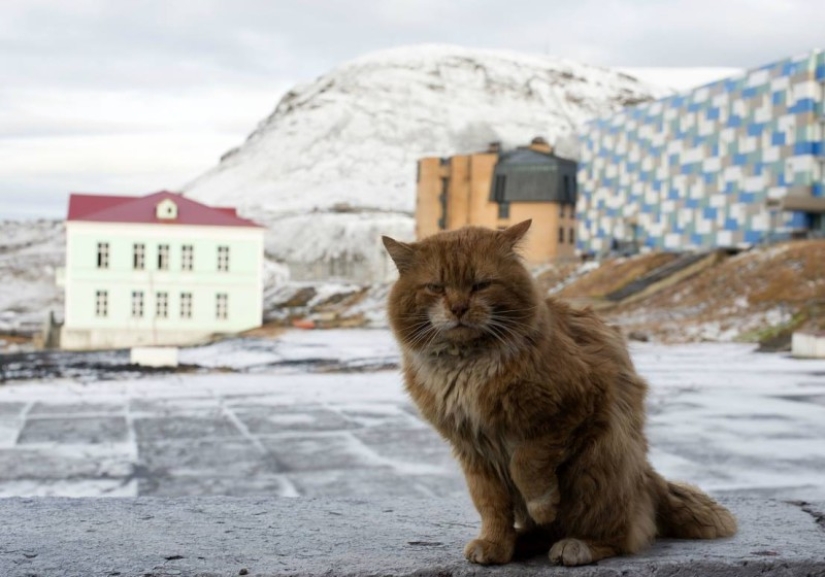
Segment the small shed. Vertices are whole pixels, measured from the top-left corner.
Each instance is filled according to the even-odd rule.
[[[800,358],[825,359],[825,332],[795,332],[792,336],[792,348],[791,353],[793,357]]]

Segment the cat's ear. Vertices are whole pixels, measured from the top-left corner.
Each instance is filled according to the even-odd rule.
[[[528,219],[512,226],[504,230],[499,233],[500,237],[512,248],[514,248],[520,243],[530,227],[533,219]]]
[[[415,250],[410,244],[399,242],[387,236],[382,236],[382,240],[385,247],[398,269],[399,273],[405,273],[411,266]]]

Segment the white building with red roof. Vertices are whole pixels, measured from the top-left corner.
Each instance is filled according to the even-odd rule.
[[[174,345],[200,342],[213,335],[238,333],[261,325],[263,310],[263,258],[264,228],[252,221],[239,217],[234,208],[210,207],[171,192],[164,191],[140,197],[71,194],[66,225],[67,249],[63,284],[65,288],[65,314],[60,347],[68,349],[120,348],[143,345]]]

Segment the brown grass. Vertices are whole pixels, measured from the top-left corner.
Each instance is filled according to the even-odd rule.
[[[680,340],[686,326],[717,322],[721,328],[737,331],[741,338],[758,337],[761,331],[778,327],[762,326],[743,326],[743,319],[773,310],[780,310],[794,318],[807,318],[814,327],[822,324],[820,312],[823,308],[816,303],[825,304],[825,240],[804,240],[756,249],[722,260],[719,264],[640,301],[620,305],[608,312],[606,316],[621,324],[626,331],[636,330],[655,335],[665,340]]]
[[[718,266],[712,267],[693,277],[643,301],[640,306],[666,307],[671,306],[693,306],[710,309],[734,305],[736,299],[746,298],[750,306],[774,306],[782,304],[804,304],[814,299],[825,298],[825,240],[811,240],[790,242],[765,249],[758,249],[723,260]]]
[[[652,253],[626,258],[620,258],[607,260],[597,269],[566,286],[559,293],[559,297],[568,299],[591,298],[601,298],[614,291],[623,287],[653,270],[674,260],[678,255],[671,253]]]

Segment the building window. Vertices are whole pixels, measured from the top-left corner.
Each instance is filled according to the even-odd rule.
[[[563,227],[559,227],[558,242],[563,245],[565,239],[564,232],[565,232]]]
[[[99,242],[97,245],[97,268],[104,269],[109,269],[109,243]]]
[[[180,314],[181,318],[188,319],[192,319],[192,293],[186,292],[180,293]]]
[[[445,177],[441,177],[441,192],[439,196],[439,200],[441,211],[441,215],[438,221],[438,226],[440,230],[446,230],[447,226],[448,214],[449,183],[449,179]]]
[[[228,318],[228,294],[224,293],[218,293],[216,296],[216,318],[223,320]]]
[[[575,233],[574,228],[571,227],[569,230],[569,242],[570,244],[574,244],[575,242]]]
[[[181,266],[182,270],[187,271],[193,270],[193,257],[194,249],[192,245],[182,245],[182,255]]]
[[[496,175],[494,185],[494,200],[499,203],[504,202],[505,198],[506,175]]]
[[[96,291],[95,311],[96,317],[108,317],[108,291]]]
[[[144,315],[144,295],[143,291],[132,291],[131,312],[133,318],[142,318]]]
[[[156,292],[156,318],[168,318],[168,292]]]
[[[229,271],[229,246],[218,246],[218,260],[217,267],[219,271]]]
[[[145,269],[145,244],[141,243],[135,243],[133,246],[133,268],[136,270],[141,270]]]
[[[170,246],[167,244],[162,244],[158,246],[157,265],[157,270],[169,270],[169,262]]]
[[[510,215],[509,210],[510,206],[510,202],[501,202],[498,206],[498,219],[508,219]]]
[[[564,218],[565,216],[565,204],[561,203],[563,204],[560,204],[560,213],[559,211],[560,218]]]

